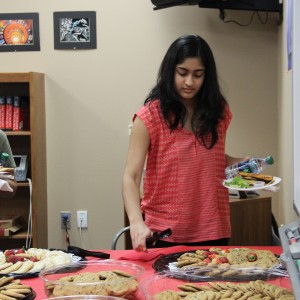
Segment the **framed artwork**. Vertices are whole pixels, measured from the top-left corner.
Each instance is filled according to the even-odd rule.
[[[38,13],[6,13],[4,14],[0,13],[0,52],[23,51],[40,51],[39,25],[39,17]]]
[[[69,12],[54,12],[54,49],[96,49],[96,11],[71,11]]]

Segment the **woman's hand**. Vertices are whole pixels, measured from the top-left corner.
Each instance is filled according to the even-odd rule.
[[[145,251],[147,250],[146,245],[146,239],[150,237],[152,234],[152,233],[148,227],[146,226],[144,222],[138,222],[140,223],[136,223],[130,224],[130,231],[133,249],[140,252],[141,251]]]

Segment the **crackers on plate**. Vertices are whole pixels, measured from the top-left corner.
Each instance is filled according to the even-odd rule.
[[[35,248],[31,248],[27,250],[22,249],[12,250],[7,250],[3,252],[0,252],[0,275],[15,274],[24,274],[37,273],[46,268],[51,267],[62,264],[68,264],[72,262],[71,254],[58,250],[52,251],[45,249]]]
[[[29,295],[32,291],[31,287],[28,285],[22,284],[19,279],[15,279],[14,277],[4,277],[4,276],[0,278],[0,300],[14,300],[21,299]]]

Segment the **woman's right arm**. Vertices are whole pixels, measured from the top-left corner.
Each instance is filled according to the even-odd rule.
[[[145,239],[151,235],[151,231],[144,223],[142,214],[140,200],[141,202],[140,187],[144,166],[150,143],[150,138],[146,127],[140,118],[136,117],[131,132],[127,160],[125,170],[123,177],[123,195],[124,203],[130,225],[130,231],[133,248],[138,251],[146,251]]]
[[[226,162],[226,166],[230,166],[238,163],[243,162],[250,159],[250,157],[249,156],[241,157],[234,157],[230,156],[227,154],[225,154]]]

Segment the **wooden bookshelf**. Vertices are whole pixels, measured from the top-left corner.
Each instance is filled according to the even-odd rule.
[[[0,249],[5,249],[25,246],[25,242],[27,237],[28,224],[30,207],[32,207],[32,232],[28,237],[32,239],[31,247],[35,247],[48,248],[47,213],[47,185],[46,162],[46,141],[45,118],[45,93],[44,74],[35,72],[29,72],[27,73],[0,73],[0,91],[1,95],[24,96],[29,98],[30,129],[25,131],[10,131],[6,132],[14,155],[27,155],[28,163],[28,167],[27,178],[29,178],[32,184],[31,195],[32,195],[30,204],[30,185],[29,180],[22,182],[18,182],[18,188],[15,197],[8,199],[0,199],[1,215],[20,215],[24,221],[24,225],[21,231],[9,237],[0,237]]]

